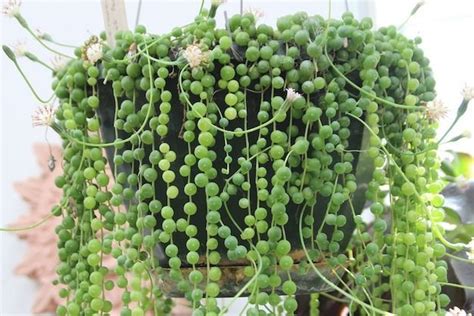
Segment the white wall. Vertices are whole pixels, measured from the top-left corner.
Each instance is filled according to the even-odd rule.
[[[35,142],[43,142],[43,129],[31,127],[31,114],[38,105],[8,59],[2,53],[1,62],[1,103],[0,108],[1,130],[0,144],[1,148],[0,226],[4,226],[11,222],[26,210],[26,206],[13,189],[12,183],[26,178],[39,172],[31,146]],[[464,82],[469,79],[474,70],[472,55],[472,25],[468,33],[467,23],[472,23],[473,5],[468,1],[450,1],[448,6],[444,1],[431,0],[415,20],[407,29],[412,35],[419,31],[426,37],[425,46],[427,54],[431,56],[440,86],[439,91],[450,101],[456,101],[457,92]],[[100,0],[72,0],[65,1],[55,0],[24,0],[21,11],[31,25],[51,34],[59,41],[74,44],[80,44],[92,34],[98,34],[103,28]],[[35,289],[34,283],[25,278],[21,278],[12,274],[12,270],[24,254],[25,246],[13,235],[0,233],[0,315],[29,315]],[[141,22],[148,26],[149,31],[158,33],[168,31],[172,27],[186,24],[194,17],[200,5],[200,1],[143,0]],[[311,14],[327,15],[327,1],[303,0],[272,1],[268,0],[246,0],[244,4],[264,10],[265,15],[261,22],[274,24],[275,17],[297,11],[306,11]],[[348,0],[349,7],[357,17],[378,14],[377,21],[379,25],[390,23],[399,24],[413,7],[415,1],[377,1],[376,11],[373,10],[373,1],[360,1]],[[1,43],[10,45],[19,40],[28,39],[28,47],[45,61],[49,61],[52,56],[31,40],[23,30],[12,20],[2,17]],[[25,60],[21,60],[22,65],[42,97],[50,95],[49,85],[50,77],[44,69]],[[127,0],[129,25],[134,24],[138,1]],[[239,10],[239,1],[233,0],[224,5],[221,12],[226,9],[230,15]],[[333,16],[338,17],[344,10],[344,1],[333,1]],[[218,21],[222,26],[223,17],[222,13],[217,15]],[[53,143],[57,138],[49,137]],[[457,29],[464,26],[464,32]]]

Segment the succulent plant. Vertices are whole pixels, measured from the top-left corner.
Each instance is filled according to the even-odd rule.
[[[297,308],[296,294],[333,290],[351,302],[350,309],[364,314],[443,315],[450,298],[440,291],[447,282],[446,247],[461,250],[465,245],[451,243],[443,237],[443,181],[439,176],[440,162],[437,156],[436,126],[446,112],[435,96],[435,82],[427,58],[418,46],[422,39],[409,40],[392,26],[374,30],[369,17],[358,21],[349,11],[339,19],[311,16],[303,12],[279,18],[275,27],[257,23],[258,14],[251,12],[232,16],[221,29],[213,19],[220,1],[213,1],[210,10],[203,9],[192,23],[157,36],[139,24],[134,31],[117,32],[115,48],[107,46],[105,35],[91,37],[63,67],[55,67],[52,87],[59,104],[57,109],[47,105],[38,112],[35,123],[50,126],[62,136],[64,153],[63,174],[55,182],[64,195],[52,212],[63,220],[57,227],[59,264],[57,282],[67,303],[57,309],[59,315],[108,314],[112,307],[106,293],[116,286],[122,289],[123,315],[166,314],[171,310],[169,296],[185,296],[189,301],[195,315],[223,315],[229,306],[218,306],[217,296],[248,297],[247,315],[294,314]],[[370,228],[360,215],[367,199],[374,220]],[[114,268],[101,264],[104,254],[117,259]],[[457,117],[462,116],[471,97],[464,97]],[[5,53],[17,63],[12,51],[4,46]],[[116,281],[106,279],[111,272],[119,275]],[[23,22],[19,12],[11,15]],[[315,315],[318,304],[312,303]]]

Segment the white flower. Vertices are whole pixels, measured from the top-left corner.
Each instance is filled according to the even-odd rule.
[[[195,68],[207,63],[209,59],[209,52],[203,52],[199,46],[195,44],[191,44],[193,45],[188,45],[184,52],[183,53],[184,58],[186,59],[189,64],[191,68]]]
[[[466,138],[470,139],[472,136],[472,134],[470,130],[466,129],[460,134],[465,138]]]
[[[474,87],[472,86],[468,86],[466,85],[462,92],[463,98],[468,101],[472,100],[474,97]]]
[[[103,45],[99,42],[95,42],[97,43],[93,43],[87,47],[86,52],[86,54],[87,60],[93,64],[94,64],[103,57]]]
[[[293,102],[300,97],[301,97],[301,94],[297,92],[292,88],[288,88],[287,90],[286,88],[287,94],[286,100],[291,103]]]
[[[9,17],[14,17],[20,14],[20,9],[21,1],[19,0],[9,0],[8,2],[3,5],[2,12],[5,15]]]
[[[433,121],[439,121],[439,120],[447,117],[448,113],[448,108],[444,105],[442,101],[438,99],[435,99],[437,100],[427,102],[426,107],[426,114],[429,119]]]
[[[211,5],[214,6],[218,6],[227,2],[227,0],[212,0],[212,1]]]
[[[20,57],[24,56],[26,52],[26,46],[25,42],[17,42],[14,47],[13,51],[14,51],[15,56]]]
[[[474,262],[474,237],[473,237],[470,242],[466,245],[467,250],[466,253],[468,257],[468,259]]]
[[[95,36],[91,36],[84,44],[82,48],[82,59],[91,63],[94,64],[103,57],[103,50],[104,46],[103,43],[99,37]]]
[[[446,312],[446,316],[472,316],[472,314],[470,313],[466,313],[466,311],[461,309],[457,307],[453,307],[455,308],[448,309],[450,310]]]
[[[50,126],[54,123],[56,109],[53,105],[48,103],[49,104],[46,104],[42,105],[35,110],[32,116],[32,124],[34,127],[39,126]]]
[[[65,68],[67,62],[65,58],[59,55],[55,55],[53,59],[51,60],[52,68],[53,68],[55,72],[58,72]]]
[[[264,12],[262,10],[255,8],[250,7],[246,9],[244,13],[253,15],[256,21],[260,18],[264,16]]]

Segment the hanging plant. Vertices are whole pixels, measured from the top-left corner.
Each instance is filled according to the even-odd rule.
[[[172,296],[185,296],[196,315],[226,315],[229,306],[219,306],[216,297],[247,297],[246,315],[292,314],[298,309],[296,295],[330,291],[340,295],[352,311],[364,314],[443,315],[450,298],[441,291],[447,284],[447,263],[442,259],[447,249],[464,250],[465,244],[452,244],[443,237],[443,197],[440,193],[446,183],[437,176],[441,165],[437,155],[436,126],[447,110],[435,97],[435,82],[427,58],[419,47],[420,39],[409,40],[390,26],[374,31],[369,17],[358,21],[348,12],[339,20],[299,13],[278,18],[276,27],[258,23],[256,13],[234,14],[221,29],[213,19],[221,1],[213,1],[210,10],[203,9],[190,25],[174,28],[169,34],[153,35],[142,26],[115,34],[116,47],[109,47],[103,34],[86,41],[64,67],[54,69],[52,88],[60,106],[45,105],[35,117],[35,123],[50,126],[62,136],[64,153],[63,174],[55,180],[64,195],[51,213],[63,219],[57,227],[59,264],[57,282],[67,303],[56,310],[59,315],[108,314],[112,307],[106,293],[116,286],[122,290],[122,315],[167,314],[170,310]],[[374,219],[370,228],[360,215],[367,201]],[[473,92],[467,89],[456,120],[463,115]],[[116,262],[115,268],[103,266],[103,256],[112,256]],[[12,51],[4,45],[4,51],[20,69]],[[11,14],[29,30],[18,10]],[[317,315],[317,295],[313,295],[312,312]],[[114,282],[107,277],[113,273],[119,276]]]

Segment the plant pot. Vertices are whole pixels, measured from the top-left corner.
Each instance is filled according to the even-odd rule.
[[[358,150],[366,147],[366,133],[361,123],[353,120],[350,127],[349,149],[354,150],[354,167],[358,188],[353,196],[352,203],[356,213],[361,211],[365,203],[365,192],[371,177],[372,164],[366,155]],[[177,174],[187,152],[187,144],[181,137],[184,112],[184,107],[178,99],[178,79],[168,79],[165,89],[172,92],[170,119],[167,136],[163,138],[177,154],[176,163],[171,164],[171,169]],[[220,264],[223,274],[220,286],[220,296],[227,297],[235,295],[248,280],[243,273],[243,268],[251,263],[247,261],[231,261],[226,258],[226,249],[221,242],[218,248],[222,258]],[[98,110],[101,121],[101,133],[104,142],[113,142],[115,138],[114,120],[115,114],[115,103],[111,84],[103,84],[100,89],[100,106]],[[316,275],[310,267],[299,267],[295,264],[291,276],[298,285],[297,295],[329,290],[328,285]],[[289,217],[287,226],[296,228],[287,232],[286,239],[291,243],[292,249],[291,256],[296,264],[306,258],[301,246],[299,231],[299,220],[302,207],[291,202],[286,206]],[[234,236],[241,236],[232,221],[244,226],[244,219],[247,213],[231,206],[238,204],[238,196],[232,196],[228,202],[233,220],[225,210],[220,211],[222,222],[231,228]],[[344,239],[339,242],[341,251],[345,250],[355,227],[351,209],[347,201],[341,208],[338,214],[346,215],[348,222],[342,229],[344,233]],[[260,99],[252,92],[247,93],[247,115],[249,128],[258,125],[257,116]],[[199,215],[199,210],[206,210],[206,198],[204,192],[198,192],[193,200],[198,206],[197,214],[191,217],[191,223],[200,228],[206,227],[206,215]],[[318,230],[325,216],[329,198],[320,198],[314,210],[314,229]],[[218,156],[213,166],[218,170],[226,169],[223,157],[218,155],[224,153],[224,136],[218,132],[214,148]],[[199,229],[196,238],[201,241],[199,268],[206,275],[205,249],[206,239],[206,229]],[[189,200],[183,193],[171,202],[177,218],[185,216],[182,206]],[[184,295],[176,287],[176,283],[166,277],[162,281],[163,288],[169,296],[180,296]],[[325,277],[337,283],[337,279],[325,262],[318,262],[317,267]],[[180,249],[186,249],[187,235],[178,232],[173,235],[173,242]],[[156,254],[162,268],[168,270],[168,261],[163,247],[157,247]],[[245,145],[245,137],[234,137],[232,141],[233,151],[240,151]],[[185,276],[192,270],[186,259],[185,253],[178,255],[182,261],[182,271]],[[106,147],[106,155],[112,170],[114,169],[114,147]],[[156,184],[156,199],[166,202],[166,190]],[[137,110],[147,102],[143,93],[142,94],[137,96],[136,102]],[[224,94],[218,91],[213,98],[217,104],[224,104]],[[117,167],[117,172],[131,172],[131,165],[124,164]],[[183,188],[185,184],[184,177],[177,176],[174,184],[179,188]],[[213,180],[222,187],[226,176],[218,172],[217,178]],[[288,117],[284,122],[278,123],[277,128],[286,129],[289,123]],[[256,143],[256,133],[249,133],[249,144]],[[330,240],[333,231],[325,226],[323,230]],[[239,168],[234,159],[230,167],[231,173]],[[145,146],[145,157],[152,151],[152,145]],[[255,210],[256,196],[251,196],[251,207]],[[127,133],[119,131],[118,136],[122,139],[129,137]],[[270,183],[273,171],[269,168],[266,178]],[[129,142],[116,153],[120,153],[130,148]],[[155,149],[162,141],[155,136]],[[288,279],[287,273],[282,271],[282,280]],[[160,226],[161,216],[157,215],[158,226]],[[232,130],[236,127],[231,124],[227,129]],[[303,123],[294,123],[304,129]],[[251,178],[255,177],[255,171],[251,171]],[[239,244],[247,242],[239,239]],[[159,111],[157,103],[155,111]],[[134,171],[138,174],[138,166]],[[148,163],[146,157],[143,162]]]

